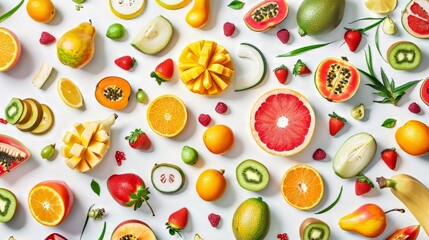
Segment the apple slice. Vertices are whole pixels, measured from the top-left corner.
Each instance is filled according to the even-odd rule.
[[[160,15],[154,19],[142,29],[140,33],[132,40],[131,45],[138,50],[143,53],[151,55],[155,54],[159,52],[165,48],[170,41],[173,33],[173,27],[170,22],[164,17]]]
[[[53,125],[54,121],[54,116],[52,110],[46,105],[45,104],[41,104],[42,109],[43,113],[42,115],[42,119],[40,123],[35,129],[31,131],[31,133],[36,134],[41,134],[45,133],[49,130],[50,130]]]
[[[24,102],[28,102],[30,105],[31,116],[29,120],[26,122],[22,124],[18,124],[16,125],[19,130],[27,132],[30,131],[34,130],[40,123],[42,119],[43,115],[43,110],[41,105],[37,100],[30,98],[28,98],[23,100]]]

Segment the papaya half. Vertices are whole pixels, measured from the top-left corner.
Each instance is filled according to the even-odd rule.
[[[115,76],[110,76],[104,78],[97,84],[95,92],[95,96],[97,101],[102,105],[107,108],[115,110],[119,110],[123,109],[127,106],[129,102],[129,98],[131,94],[131,87],[129,83],[125,79]]]

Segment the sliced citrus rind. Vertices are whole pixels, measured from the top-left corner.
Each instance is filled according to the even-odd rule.
[[[20,56],[21,50],[21,46],[19,41],[15,34],[9,30],[5,28],[0,27],[0,72],[6,71],[7,70],[13,67],[17,62]]]
[[[281,190],[283,197],[288,204],[298,209],[303,210],[308,210],[314,208],[321,200],[323,196],[324,190],[324,184],[323,180],[321,176],[317,171],[317,170],[310,166],[305,164],[299,164],[290,168],[284,175],[282,179],[281,186]]]
[[[202,40],[193,43],[184,48],[179,58],[179,63],[178,65],[180,78],[182,81],[190,91],[203,95],[216,95],[225,91],[228,87],[234,74],[234,67],[230,56],[228,52],[225,48],[213,41]]]
[[[291,156],[300,152],[309,144],[313,134],[315,126],[315,115],[312,107],[305,97],[296,91],[289,89],[276,89],[263,94],[256,102],[253,107],[251,114],[250,124],[252,135],[259,146],[265,151],[273,155],[286,156]]]
[[[66,78],[60,78],[57,84],[57,91],[62,101],[68,106],[74,108],[79,108],[83,106],[83,100],[82,95],[78,87],[70,80]]]
[[[66,210],[64,201],[59,193],[50,187],[41,185],[35,187],[30,191],[28,199],[29,208],[31,213],[35,220],[42,224],[46,226],[57,226],[63,219],[65,215]]]
[[[182,100],[177,97],[177,96],[169,94],[160,96],[152,101],[149,106],[147,112],[147,119],[150,127],[153,131],[159,135],[166,137],[173,137],[179,134],[183,130],[186,125],[187,119],[187,112],[186,107]]]
[[[365,7],[369,10],[376,13],[383,14],[387,14],[391,12],[396,8],[397,4],[397,0],[367,0],[365,3]]]

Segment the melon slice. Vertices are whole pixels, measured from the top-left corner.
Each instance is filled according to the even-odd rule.
[[[268,92],[261,96],[255,103],[251,113],[250,125],[252,134],[255,140],[260,147],[267,152],[274,155],[285,156],[291,156],[300,152],[309,144],[313,134],[315,126],[315,115],[312,107],[303,95],[291,89],[277,89]]]
[[[429,78],[426,78],[423,82],[420,89],[420,96],[422,100],[425,104],[429,106]]]
[[[405,30],[411,35],[418,38],[429,38],[429,1],[425,0],[411,0],[407,5],[402,14],[402,24]]]

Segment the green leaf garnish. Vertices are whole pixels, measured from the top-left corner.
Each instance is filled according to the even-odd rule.
[[[365,32],[377,26],[379,26],[380,23],[383,22],[386,17],[382,17],[384,18],[364,18],[356,20],[352,22],[350,23],[352,23],[362,20],[378,20],[378,21],[364,28],[353,29],[347,28],[345,29],[349,30],[354,30],[359,31],[363,34],[365,34]]]
[[[359,21],[366,20],[380,20],[385,18],[380,18],[366,17],[367,18],[362,18],[355,20],[351,22],[348,23],[351,24],[355,23]]]
[[[92,178],[91,184],[91,188],[95,194],[96,193],[99,197],[100,195],[100,186],[98,182],[97,182],[93,179]]]
[[[343,187],[342,185],[339,193],[339,194],[335,200],[334,202],[324,209],[322,209],[321,211],[314,213],[317,214],[321,214],[326,212],[333,208],[338,202],[342,194],[343,188]]]
[[[106,228],[106,221],[104,221],[104,224],[102,232],[98,240],[103,240],[105,234]]]
[[[296,49],[291,51],[284,54],[279,55],[276,57],[288,57],[295,56],[308,51],[319,48],[323,47],[330,44],[334,42],[334,41],[330,42],[321,44],[311,45]]]
[[[143,185],[136,191],[138,192],[130,194],[130,198],[131,200],[124,205],[129,207],[133,206],[133,209],[136,210],[141,207],[144,202],[151,210],[153,216],[155,216],[155,214],[152,208],[148,202],[150,193],[149,188]]]
[[[12,9],[1,16],[0,17],[0,23],[8,18],[12,15],[21,7],[24,2],[24,0],[20,0],[22,1],[16,6]]]
[[[387,63],[386,59],[384,57],[381,52],[379,45],[379,25],[378,25],[376,30],[375,39],[375,44],[378,52],[382,59]]]
[[[395,125],[397,120],[392,118],[390,118],[386,119],[383,123],[382,126],[388,128],[393,128]]]
[[[89,214],[88,214],[90,210],[91,210],[94,205],[94,204],[90,206],[88,210],[86,215],[86,219],[81,233],[80,239],[82,239],[83,234],[87,225],[89,217]]]
[[[420,80],[411,81],[400,86],[396,87],[393,79],[389,80],[383,69],[384,68],[380,68],[382,80],[381,82],[376,76],[373,67],[371,49],[368,45],[368,53],[365,51],[366,62],[368,70],[368,72],[363,71],[363,70],[358,68],[359,72],[366,76],[371,83],[365,84],[378,91],[373,93],[374,94],[383,98],[382,100],[373,100],[373,102],[382,103],[390,103],[396,106],[402,97],[406,92],[406,90],[417,84]]]
[[[232,2],[228,4],[228,8],[229,7],[233,9],[238,10],[242,8],[244,8],[242,7],[246,4],[244,2],[237,0],[233,0]]]

